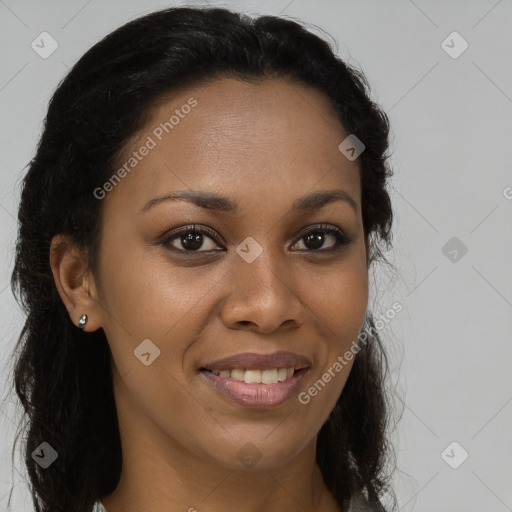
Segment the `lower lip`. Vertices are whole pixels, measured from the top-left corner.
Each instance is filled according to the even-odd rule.
[[[220,377],[209,371],[201,370],[201,375],[218,391],[238,404],[254,409],[270,409],[278,406],[297,395],[304,377],[308,372],[310,368],[303,368],[295,372],[293,376],[283,381],[272,384],[247,383],[227,377]]]

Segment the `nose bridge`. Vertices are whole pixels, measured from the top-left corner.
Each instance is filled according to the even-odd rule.
[[[225,323],[230,324],[248,323],[255,324],[262,330],[270,331],[278,327],[285,322],[302,323],[303,317],[303,309],[301,300],[296,293],[291,266],[287,265],[286,258],[279,248],[269,249],[260,244],[254,239],[246,239],[237,248],[237,254],[232,267],[230,294],[223,306],[223,318]]]
[[[277,294],[282,287],[286,288],[285,284],[289,276],[289,272],[285,271],[284,261],[285,257],[279,250],[269,244],[262,245],[255,239],[251,237],[247,237],[237,248],[238,259],[234,265],[233,270],[236,274],[237,279],[240,284],[244,283],[254,291],[258,288],[259,292],[269,290],[267,291]]]

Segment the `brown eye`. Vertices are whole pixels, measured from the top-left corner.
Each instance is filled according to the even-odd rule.
[[[191,253],[195,252],[199,253],[216,251],[217,253],[219,243],[218,240],[218,236],[208,227],[198,228],[195,226],[185,226],[172,232],[162,240],[162,244],[171,250],[181,252],[187,252]]]
[[[317,252],[330,252],[339,248],[352,242],[352,238],[347,235],[339,228],[335,226],[325,226],[321,225],[310,230],[301,236],[300,241],[304,240],[305,247],[303,250],[314,253]],[[326,242],[326,240],[334,240],[327,248],[322,248]]]
[[[334,246],[336,243],[336,239],[334,235],[326,233],[320,232],[314,232],[316,233],[311,233],[303,237],[304,243],[307,250],[317,250],[321,248],[325,243],[326,237],[331,237],[331,239],[334,239]]]

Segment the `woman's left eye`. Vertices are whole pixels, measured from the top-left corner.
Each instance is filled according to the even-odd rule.
[[[208,227],[198,227],[194,226],[185,226],[173,231],[161,241],[161,244],[167,247],[174,252],[191,253],[206,253],[219,252],[220,238],[215,231]],[[309,229],[305,232],[303,232],[298,240],[294,245],[304,241],[305,248],[297,249],[302,252],[313,253],[325,253],[334,251],[350,243],[354,240],[342,231],[339,227],[332,225],[320,225]],[[329,247],[320,249],[325,243],[326,237],[330,237],[333,242]],[[204,249],[205,240],[210,239],[212,247]]]
[[[321,226],[310,229],[302,235],[299,241],[305,240],[309,246],[304,249],[307,252],[318,253],[335,251],[343,246],[347,245],[353,241],[353,239],[336,226],[330,225],[321,225]],[[330,247],[319,250],[319,246],[324,244],[326,235],[332,239],[334,239],[334,243]]]

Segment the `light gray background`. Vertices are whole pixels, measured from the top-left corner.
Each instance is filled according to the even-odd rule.
[[[397,0],[389,1],[282,0],[276,1],[209,2],[257,14],[278,14],[295,17],[323,28],[338,42],[339,54],[350,63],[362,68],[373,87],[373,96],[384,108],[391,119],[394,178],[391,192],[395,210],[394,250],[387,256],[400,270],[393,279],[384,268],[377,272],[372,306],[377,316],[399,300],[405,307],[383,331],[393,362],[393,381],[404,400],[403,416],[394,436],[398,458],[395,486],[402,511],[501,512],[512,510],[511,374],[512,352],[512,187],[512,75],[512,4],[510,0],[454,1]],[[1,129],[0,208],[0,290],[2,389],[6,391],[7,360],[23,322],[9,287],[19,194],[17,183],[34,152],[49,98],[69,67],[93,44],[115,28],[140,15],[173,3],[149,1],[0,1],[1,58],[0,79]],[[32,510],[20,458],[14,468],[10,463],[14,426],[19,416],[10,398],[0,414],[0,509],[4,511],[10,486],[15,484],[14,511]],[[51,34],[60,46],[51,56],[44,60],[30,46],[43,30]],[[443,49],[442,42],[456,30],[470,46],[455,59]],[[454,236],[469,250],[445,255],[442,248]],[[453,36],[445,42],[458,54],[462,42]],[[462,460],[465,449],[470,456],[456,469],[451,468]],[[444,451],[455,440],[455,448]]]

